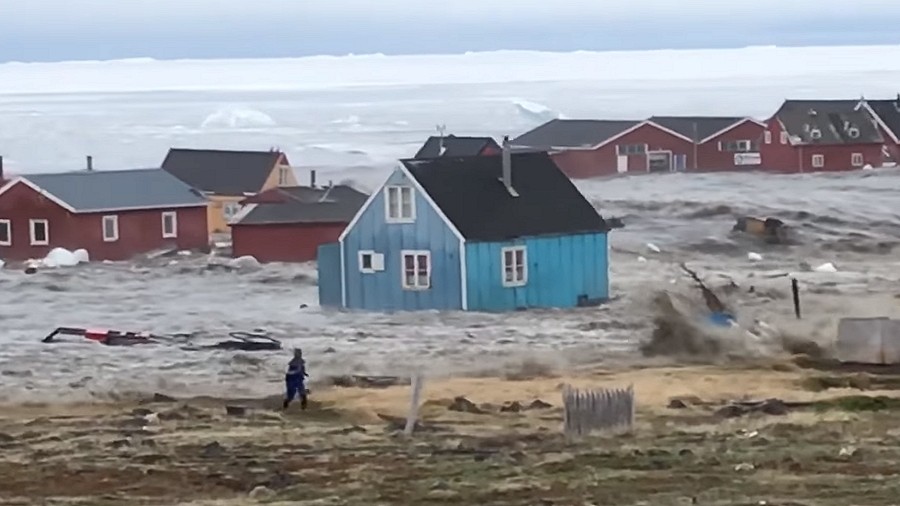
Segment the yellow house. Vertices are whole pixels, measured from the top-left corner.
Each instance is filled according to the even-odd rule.
[[[279,186],[298,186],[298,180],[285,154],[279,151],[239,151],[187,149],[171,148],[162,164],[163,169],[200,191],[208,198],[208,223],[210,235],[230,232],[228,222],[241,208],[240,202],[246,198],[266,190]]]

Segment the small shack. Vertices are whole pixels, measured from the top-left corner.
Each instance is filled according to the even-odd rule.
[[[314,185],[310,186],[280,187],[265,191],[242,202],[244,206],[231,223],[233,257],[252,256],[261,262],[303,262],[316,260],[318,246],[336,241],[340,235],[366,201],[369,196],[347,185],[330,185],[319,188]]]
[[[884,365],[891,365],[900,364],[900,321],[884,317],[875,318],[842,318],[839,323],[836,349],[838,360],[844,363]]]

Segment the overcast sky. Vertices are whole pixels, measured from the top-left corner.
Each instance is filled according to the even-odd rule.
[[[388,54],[449,53],[503,49],[578,50],[734,47],[754,45],[900,44],[900,2],[893,0],[756,0],[750,3],[713,0],[444,0],[156,0],[0,0],[0,61],[46,61],[148,57],[164,59],[183,58],[272,57],[379,52]]]

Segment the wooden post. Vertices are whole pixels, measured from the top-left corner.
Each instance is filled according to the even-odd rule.
[[[422,385],[423,381],[419,374],[415,374],[411,380],[411,400],[410,409],[407,418],[404,433],[408,436],[412,436],[417,421],[421,395]]]
[[[799,293],[799,289],[798,282],[796,278],[792,278],[791,283],[792,288],[793,300],[795,314],[797,319],[801,319],[801,311]]]

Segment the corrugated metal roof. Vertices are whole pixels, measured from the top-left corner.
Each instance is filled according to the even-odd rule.
[[[526,147],[542,149],[561,148],[587,148],[595,146],[604,142],[641,123],[641,121],[633,120],[578,120],[554,119],[512,140],[511,144],[518,147]]]
[[[437,158],[422,160],[403,160],[402,163],[464,237],[474,241],[498,241],[530,236],[577,234],[591,232],[605,232],[609,230],[606,222],[546,153],[512,153],[511,179],[518,196],[513,197],[502,182],[502,155],[458,158]]]
[[[442,137],[434,136],[429,137],[425,143],[416,154],[414,158],[418,159],[431,158],[443,156],[448,157],[473,156],[480,155],[485,148],[492,147],[498,150],[501,148],[494,139],[490,137],[464,137],[452,135]],[[443,149],[441,149],[442,145],[443,140]]]
[[[186,183],[204,192],[220,195],[242,196],[246,194],[259,192],[281,158],[283,153],[275,151],[238,151],[171,148],[163,163],[162,167]]]
[[[28,181],[66,204],[76,212],[82,213],[96,211],[185,207],[206,205],[207,201],[201,193],[161,168],[103,171],[87,171],[25,175],[21,178]]]
[[[680,116],[654,116],[648,119],[654,123],[668,129],[678,133],[685,137],[699,142],[738,123],[742,122],[748,119],[744,117]]]
[[[799,139],[801,144],[816,145],[846,145],[883,143],[883,138],[868,112],[858,106],[860,100],[786,100],[775,116],[784,126],[790,136]]]
[[[302,223],[349,223],[369,197],[365,194],[345,185],[336,185],[329,188],[289,187],[276,189],[287,197],[281,202],[265,202],[248,205],[252,206],[243,216],[236,220],[237,225],[287,224]]]

